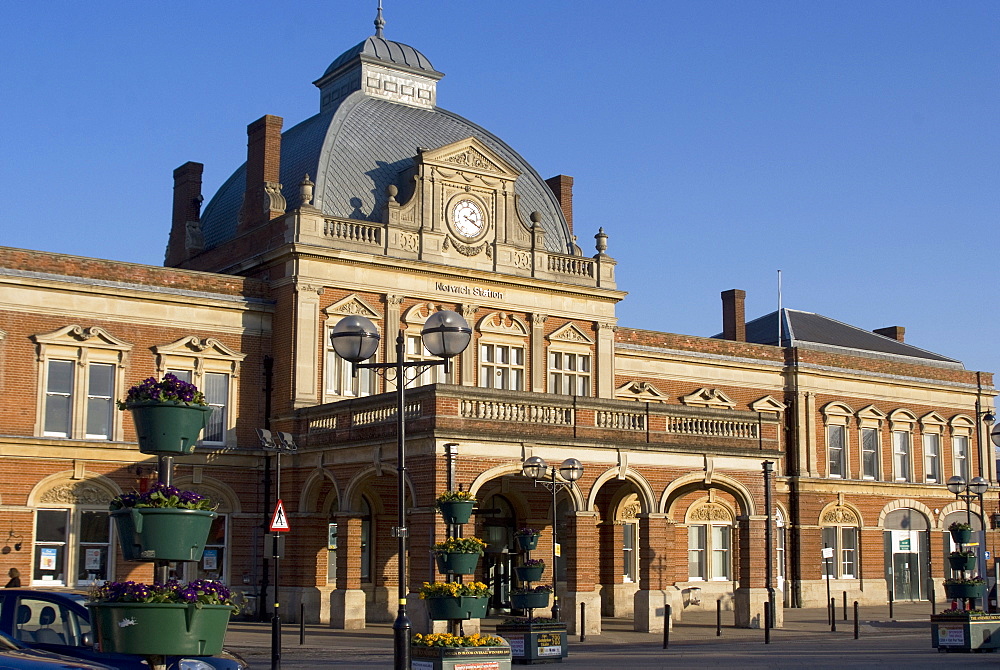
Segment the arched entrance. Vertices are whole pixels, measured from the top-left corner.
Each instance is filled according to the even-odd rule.
[[[495,494],[488,497],[478,514],[483,520],[483,539],[487,544],[484,557],[484,576],[493,593],[491,598],[490,607],[494,612],[509,611],[510,607],[509,595],[513,570],[513,557],[514,535],[517,525],[517,521],[513,506],[504,495]]]
[[[923,600],[927,598],[928,590],[930,546],[930,525],[925,515],[915,509],[904,508],[892,511],[885,516],[884,527],[884,542],[886,578],[894,600]]]

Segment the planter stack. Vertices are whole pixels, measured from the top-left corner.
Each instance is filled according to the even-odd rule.
[[[167,655],[211,656],[220,653],[232,608],[227,605],[202,605],[171,603],[90,603],[90,609],[99,647],[104,652],[146,655],[151,660]],[[158,581],[165,581],[167,562],[199,562],[217,512],[172,508],[124,508],[111,513],[116,524],[124,560],[157,562]],[[169,484],[172,479],[172,459],[163,457],[190,454],[210,416],[213,408],[174,402],[144,402],[129,405],[136,427],[141,452],[160,456],[159,481]]]
[[[947,598],[963,600],[967,606],[963,609],[956,609],[932,615],[932,646],[940,651],[970,652],[975,651],[994,651],[1000,647],[1000,614],[977,613],[973,609],[977,599],[983,598],[984,584],[946,584],[944,585]],[[948,560],[952,570],[960,571],[963,579],[969,578],[977,563],[977,557],[956,557],[949,556]],[[972,530],[950,530],[954,540],[963,552],[970,547]]]
[[[523,565],[524,562],[529,560],[531,551],[537,547],[539,535],[517,535],[516,538],[520,546],[521,565],[515,568],[521,586],[529,588],[532,583],[540,579],[544,570],[544,566],[534,568]],[[533,609],[547,607],[549,603],[549,593],[528,593],[526,594],[511,594],[511,604],[513,609],[527,610],[529,618],[533,616]]]
[[[461,596],[463,597],[442,597],[426,599],[430,620],[448,620],[450,629],[458,629],[464,620],[485,617],[488,606],[488,597]],[[436,555],[436,560],[439,571],[447,575],[448,581],[462,581],[464,575],[474,575],[480,557],[479,553],[449,553]],[[475,502],[471,501],[439,502],[439,510],[449,530],[449,537],[455,530],[454,537],[461,537],[461,526],[469,521]]]

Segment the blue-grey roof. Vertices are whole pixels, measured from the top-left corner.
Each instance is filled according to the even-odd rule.
[[[413,47],[405,44],[385,39],[379,36],[371,36],[364,41],[346,51],[333,61],[324,73],[324,77],[335,72],[360,56],[391,63],[397,66],[434,75],[440,75],[425,56]]]
[[[860,352],[916,358],[939,363],[961,365],[959,361],[939,355],[876,333],[853,326],[818,314],[782,308],[782,346],[825,348],[829,350],[848,350],[844,353]],[[775,345],[778,341],[778,331],[777,312],[772,312],[746,324],[746,340],[753,343]]]
[[[568,254],[572,249],[572,239],[561,209],[547,184],[521,156],[496,136],[461,116],[439,108],[422,109],[366,96],[359,90],[346,98],[332,111],[316,115],[285,132],[282,137],[280,178],[289,211],[300,206],[299,184],[308,173],[316,183],[314,205],[326,215],[379,222],[386,199],[386,187],[394,183],[400,190],[398,200],[404,203],[412,191],[412,181],[403,178],[402,172],[414,165],[418,147],[433,149],[473,136],[480,140],[521,173],[515,182],[520,218],[527,223],[532,210],[541,212],[547,250]],[[205,208],[202,220],[205,248],[209,249],[234,237],[245,186],[245,163],[223,185]]]

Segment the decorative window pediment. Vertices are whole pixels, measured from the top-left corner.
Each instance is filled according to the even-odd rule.
[[[568,323],[551,333],[547,338],[550,343],[564,343],[590,345],[594,344],[594,340],[574,323]]]
[[[449,168],[458,171],[469,171],[479,173],[488,173],[509,179],[518,177],[519,172],[491,149],[475,137],[470,137],[436,149],[426,150],[420,155],[421,162],[425,164],[433,164],[445,169]]]
[[[432,302],[421,302],[412,306],[405,311],[401,317],[401,321],[406,324],[424,324],[429,316],[436,312],[447,309],[447,308],[439,304]]]
[[[118,493],[104,483],[96,480],[89,480],[75,481],[67,478],[61,481],[54,482],[37,496],[37,505],[76,505],[106,507]]]
[[[936,412],[932,411],[920,417],[920,423],[923,431],[928,432],[942,432],[947,422],[941,415]]]
[[[860,526],[860,521],[858,515],[849,507],[841,505],[836,505],[826,508],[821,516],[820,523],[823,525],[837,525]]]
[[[751,409],[758,412],[780,413],[787,409],[787,405],[770,395],[767,395],[757,400],[750,404]]]
[[[84,347],[120,351],[119,363],[124,365],[124,354],[130,351],[132,347],[130,343],[115,337],[102,328],[98,327],[85,328],[74,324],[43,334],[34,335],[29,338],[39,346],[39,361],[43,356],[47,347],[66,346],[76,348]]]
[[[623,498],[616,507],[615,514],[615,523],[618,524],[637,521],[638,515],[642,512],[641,503],[636,493],[630,493]]]
[[[201,339],[195,336],[188,336],[165,345],[154,346],[152,350],[157,357],[157,367],[161,372],[172,364],[169,359],[184,358],[194,362],[196,371],[203,367],[205,361],[222,362],[227,361],[230,374],[236,375],[238,371],[240,362],[247,356],[230,348],[215,338],[207,338]]]
[[[733,523],[734,515],[732,511],[720,503],[716,502],[705,502],[701,503],[697,503],[690,508],[685,519],[685,523],[692,524],[711,522]]]
[[[703,387],[688,395],[678,399],[685,405],[721,409],[719,408],[733,409],[737,404],[722,391],[718,389],[711,389]]]
[[[897,409],[889,414],[889,418],[894,430],[911,430],[913,425],[917,423],[917,418],[915,414],[906,409]]]
[[[869,405],[857,411],[856,416],[860,426],[878,428],[886,417],[885,413],[880,410],[873,405]]]
[[[355,315],[362,316],[373,320],[377,320],[381,319],[381,314],[356,295],[351,295],[325,308],[323,311],[328,316],[336,315],[343,316]]]
[[[949,421],[949,424],[953,433],[957,435],[970,435],[975,427],[975,423],[971,417],[961,414],[953,416]]]
[[[665,402],[669,399],[668,395],[662,392],[652,384],[646,381],[632,380],[616,389],[615,394],[615,398],[622,399],[649,402]]]
[[[527,325],[519,317],[503,312],[492,312],[481,319],[478,324],[478,330],[483,333],[516,337],[521,338],[526,337],[529,332]]]

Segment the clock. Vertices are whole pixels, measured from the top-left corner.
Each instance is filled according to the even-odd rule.
[[[483,230],[485,226],[485,221],[483,212],[481,208],[475,201],[468,199],[463,199],[456,203],[452,210],[452,224],[455,230],[462,236],[469,239],[477,237]]]

